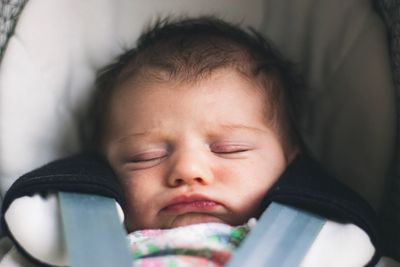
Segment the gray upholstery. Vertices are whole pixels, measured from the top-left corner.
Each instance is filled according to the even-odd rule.
[[[9,36],[11,36],[19,15],[26,1],[27,0],[1,0],[0,19],[0,59],[5,49],[7,41]]]
[[[399,228],[400,224],[400,142],[397,140],[396,148],[396,153],[393,173],[387,187],[386,195],[382,217],[384,222],[387,227],[383,228],[385,232],[386,238],[390,243],[389,250],[393,257],[400,259],[400,232]],[[390,57],[392,65],[393,77],[395,86],[397,93],[396,102],[399,107],[400,85],[400,1],[396,0],[376,0],[376,6],[384,19],[388,29],[388,33],[390,48]],[[400,125],[400,111],[398,107],[397,126],[397,139],[399,141]]]

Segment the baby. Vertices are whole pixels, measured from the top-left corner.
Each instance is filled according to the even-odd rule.
[[[232,252],[249,231],[270,201],[276,200],[311,210],[331,219],[358,224],[368,235],[361,231],[367,240],[369,253],[361,262],[367,263],[374,253],[368,234],[375,246],[375,236],[368,231],[373,228],[361,214],[365,209],[358,199],[352,203],[352,194],[336,184],[323,179],[325,175],[303,155],[304,149],[296,130],[295,95],[302,93],[302,86],[290,65],[262,36],[251,30],[245,30],[212,17],[202,17],[175,21],[162,20],[141,36],[135,48],[126,52],[99,74],[92,108],[88,139],[89,149],[101,154],[111,166],[119,180],[124,196],[125,225],[127,229],[136,266],[162,266],[159,260],[168,259],[163,263],[169,266],[220,266],[228,261]],[[332,233],[341,227],[334,225]]]
[[[245,224],[249,219],[260,215],[260,204],[267,191],[277,180],[299,151],[298,141],[294,133],[288,99],[289,90],[300,89],[288,87],[295,84],[294,77],[282,57],[259,35],[251,31],[245,32],[234,26],[213,18],[200,18],[174,22],[162,21],[141,36],[136,47],[120,57],[117,62],[105,68],[98,80],[98,98],[95,99],[97,122],[94,140],[120,179],[126,200],[125,222],[128,232],[144,229],[166,229],[201,223],[221,223],[233,226]]]
[[[244,224],[249,218],[258,216],[260,203],[266,192],[277,180],[299,151],[298,140],[293,127],[293,119],[288,97],[295,88],[296,81],[282,57],[258,34],[245,31],[216,19],[202,18],[179,21],[175,23],[161,22],[140,37],[137,47],[123,54],[117,62],[104,69],[98,80],[98,94],[95,100],[97,115],[95,145],[107,159],[119,178],[126,197],[126,226],[129,232],[146,228],[169,228],[191,224],[209,222],[219,222],[231,225]]]

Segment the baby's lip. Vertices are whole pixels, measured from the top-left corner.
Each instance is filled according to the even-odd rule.
[[[211,211],[221,205],[217,202],[205,196],[198,194],[192,195],[180,195],[172,199],[168,202],[166,206],[163,207],[161,211],[176,213],[187,212],[202,212]]]

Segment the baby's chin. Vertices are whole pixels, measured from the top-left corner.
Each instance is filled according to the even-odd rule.
[[[184,213],[186,214],[181,214],[172,219],[167,228],[173,228],[177,227],[203,223],[221,223],[226,224],[228,223],[219,218],[215,216],[209,214],[199,213]]]
[[[129,225],[126,221],[126,230],[130,233],[137,231],[148,229],[168,229],[196,224],[207,223],[220,223],[234,226],[233,224],[226,221],[216,216],[210,214],[190,212],[191,213],[185,213],[174,216],[168,218],[164,218],[155,222],[151,223],[147,223],[141,222],[141,224],[133,224]]]

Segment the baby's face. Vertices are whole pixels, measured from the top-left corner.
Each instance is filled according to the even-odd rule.
[[[119,177],[127,200],[126,215],[126,225],[129,231],[152,228],[169,228],[196,223],[211,222],[220,222],[238,226],[257,214],[260,202],[264,195],[285,169],[287,162],[279,137],[265,119],[264,97],[257,86],[233,70],[219,70],[206,79],[194,84],[180,83],[148,83],[132,88],[128,85],[115,91],[112,100],[105,145],[106,155],[113,168]]]

